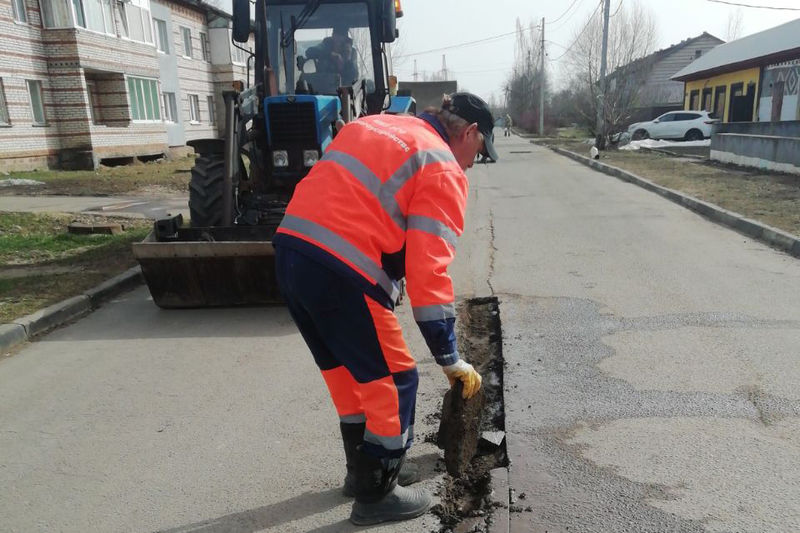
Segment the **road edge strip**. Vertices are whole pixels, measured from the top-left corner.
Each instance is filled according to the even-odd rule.
[[[103,303],[120,294],[141,285],[144,281],[140,266],[136,266],[76,296],[67,299],[15,320],[7,324],[0,325],[0,350],[5,351],[84,316],[98,309]]]
[[[784,231],[744,217],[739,214],[668,188],[663,187],[637,175],[616,167],[597,161],[562,148],[538,143],[531,143],[548,148],[553,151],[594,169],[656,193],[703,216],[716,223],[734,230],[744,235],[768,245],[793,257],[800,258],[800,238]]]

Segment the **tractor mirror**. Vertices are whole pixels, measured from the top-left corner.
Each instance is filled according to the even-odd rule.
[[[383,0],[383,15],[381,19],[382,25],[382,42],[389,43],[394,42],[397,34],[396,19],[397,14],[396,9],[395,0]]]
[[[248,42],[250,34],[250,4],[249,0],[233,0],[233,18],[232,16],[233,23],[232,36],[234,41],[241,43],[245,43]]]

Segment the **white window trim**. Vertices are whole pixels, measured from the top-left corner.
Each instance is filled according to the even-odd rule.
[[[8,117],[8,122],[0,122],[0,127],[4,128],[8,127],[12,127],[10,112],[7,99],[5,93],[4,85],[3,81],[3,77],[0,77],[0,98],[5,106],[6,114]]]
[[[158,79],[149,77],[130,75],[125,75],[126,92],[128,95],[128,108],[131,113],[131,122],[138,124],[150,124],[163,123],[163,110],[161,110],[161,105],[160,98],[157,106],[159,110],[160,118],[158,119],[134,119],[132,115],[132,109],[130,99],[132,95],[128,89],[128,80],[129,78],[153,81],[156,83],[156,90],[158,95],[162,94],[160,83]]]
[[[128,41],[147,45],[152,46],[157,49],[155,42],[155,37],[151,34],[153,41],[151,42],[137,40],[132,38],[128,36],[119,35],[120,39]],[[145,10],[141,6],[135,5],[138,3],[133,2],[135,6],[147,12],[149,21],[150,21],[151,33],[153,30],[153,19],[152,14],[150,9]],[[130,21],[128,21],[128,32],[130,32]],[[122,3],[123,11],[125,3]],[[118,2],[118,0],[113,0],[114,2]],[[115,25],[116,23],[116,17],[115,19]],[[125,15],[127,18],[127,13]]]
[[[164,55],[170,55],[169,48],[170,44],[171,43],[167,42],[166,51],[160,49],[158,44],[160,37],[156,37],[160,34],[158,34],[156,21],[157,19],[151,16],[152,26],[153,45],[156,49],[157,53]],[[169,37],[169,27],[166,28],[167,37]],[[158,19],[163,21],[166,27],[166,20]]]
[[[193,54],[193,45],[191,31],[189,27],[184,26],[180,26],[181,30],[182,52],[182,58],[185,59],[190,60],[194,59],[193,55],[190,56],[186,54],[186,41],[184,31],[186,29],[189,33],[189,51]]]
[[[189,115],[190,117],[189,124],[196,125],[202,124],[201,120],[200,107],[199,94],[187,94],[187,101],[189,109]],[[197,99],[197,112],[195,118],[191,118],[194,113],[192,103],[192,95]]]
[[[31,112],[32,126],[35,127],[45,127],[49,126],[44,97],[43,85],[42,80],[34,79],[25,79],[29,102],[29,108]],[[36,115],[33,102],[33,98],[31,96],[31,82],[38,83],[39,93],[39,98],[42,108],[43,122],[37,124],[35,116]]]
[[[11,0],[12,10],[12,19],[15,24],[29,26],[31,25],[27,10],[27,1],[23,0],[22,1],[24,5],[24,16],[25,20],[23,21],[17,20],[15,16],[17,12],[15,5],[17,0]]]

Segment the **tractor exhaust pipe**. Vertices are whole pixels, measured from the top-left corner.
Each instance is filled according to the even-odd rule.
[[[236,113],[236,100],[239,93],[235,91],[224,91],[223,95],[225,107],[225,140],[224,157],[225,163],[224,167],[223,198],[223,214],[222,225],[233,225],[233,184],[234,176],[237,173],[238,157]]]

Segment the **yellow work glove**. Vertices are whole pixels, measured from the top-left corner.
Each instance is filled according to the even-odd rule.
[[[458,380],[462,381],[463,385],[462,398],[467,399],[472,398],[480,389],[482,381],[480,374],[474,369],[472,365],[461,359],[454,364],[442,367],[442,369],[449,380],[451,386]]]

